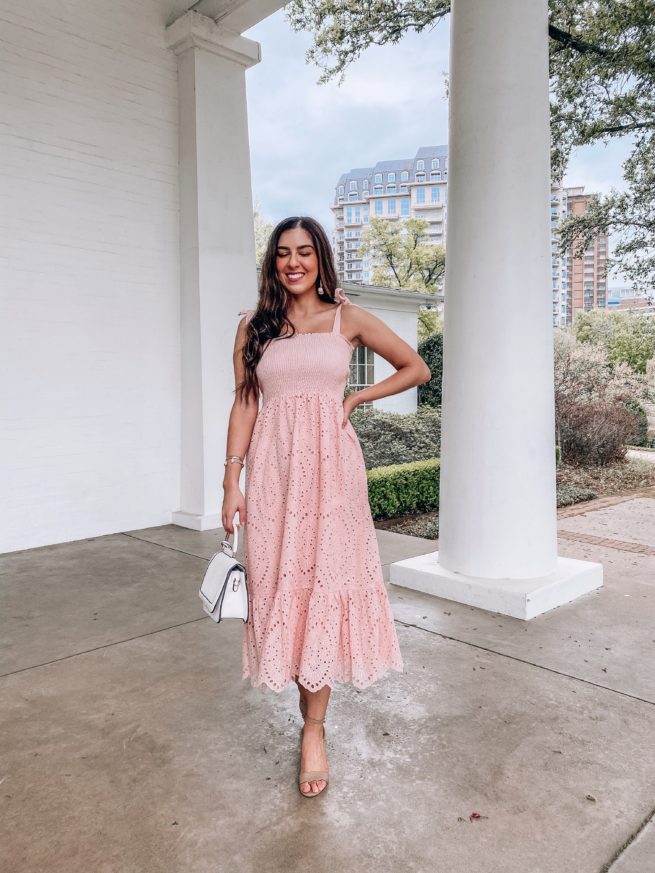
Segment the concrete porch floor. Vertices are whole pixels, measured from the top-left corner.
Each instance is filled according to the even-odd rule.
[[[308,801],[296,788],[300,721],[294,684],[279,695],[241,681],[241,623],[215,624],[203,614],[196,592],[207,560],[221,541],[219,532],[200,533],[171,526],[122,533],[0,556],[1,865],[5,873],[274,873],[278,871],[430,873],[655,873],[655,488],[634,496],[596,501],[559,512],[560,555],[603,562],[605,587],[527,623],[388,585],[406,668],[364,690],[335,685],[326,723],[331,782],[325,795]],[[386,578],[390,561],[437,549],[437,542],[377,531]]]

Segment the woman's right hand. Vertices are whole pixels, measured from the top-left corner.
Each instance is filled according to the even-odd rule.
[[[225,488],[222,509],[222,525],[227,534],[234,534],[234,517],[237,512],[239,513],[239,526],[246,524],[246,505],[245,498],[238,485]]]

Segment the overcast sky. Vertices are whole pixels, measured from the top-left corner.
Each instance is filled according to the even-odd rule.
[[[412,157],[420,146],[448,144],[445,80],[448,68],[449,18],[423,34],[409,34],[397,46],[371,46],[347,69],[344,84],[317,85],[320,69],[305,62],[305,51],[313,43],[309,34],[293,32],[281,10],[244,34],[262,44],[262,61],[247,71],[247,81],[253,193],[265,219],[274,223],[291,214],[313,214],[330,232],[333,222],[329,207],[339,175],[355,167],[370,166],[380,160]],[[576,150],[570,163],[564,185],[585,185],[585,192],[609,192],[611,187],[622,188],[621,164],[628,154],[627,143],[614,140],[607,147],[601,144]],[[610,288],[623,282],[610,279]]]

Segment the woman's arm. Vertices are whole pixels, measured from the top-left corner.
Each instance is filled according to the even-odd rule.
[[[236,455],[244,459],[250,443],[259,408],[259,399],[251,396],[247,402],[242,402],[237,393],[229,417],[227,439],[226,456]],[[222,523],[226,533],[233,533],[234,516],[238,511],[240,524],[246,523],[245,498],[239,487],[240,476],[243,465],[231,461],[225,467],[223,484],[224,494],[222,514]],[[244,380],[243,348],[246,340],[246,316],[240,320],[235,338],[233,353],[233,360],[235,387]]]
[[[343,308],[342,319],[342,332],[353,341],[358,340],[359,344],[371,349],[393,365],[397,372],[375,384],[347,396],[357,405],[401,392],[417,385],[428,382],[433,374],[418,353],[374,314],[355,304]]]

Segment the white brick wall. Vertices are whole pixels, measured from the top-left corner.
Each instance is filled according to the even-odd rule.
[[[167,5],[153,0],[110,2],[106,0],[0,0],[0,532],[0,551],[15,550],[166,523],[179,503],[180,409],[176,58],[163,44]]]

